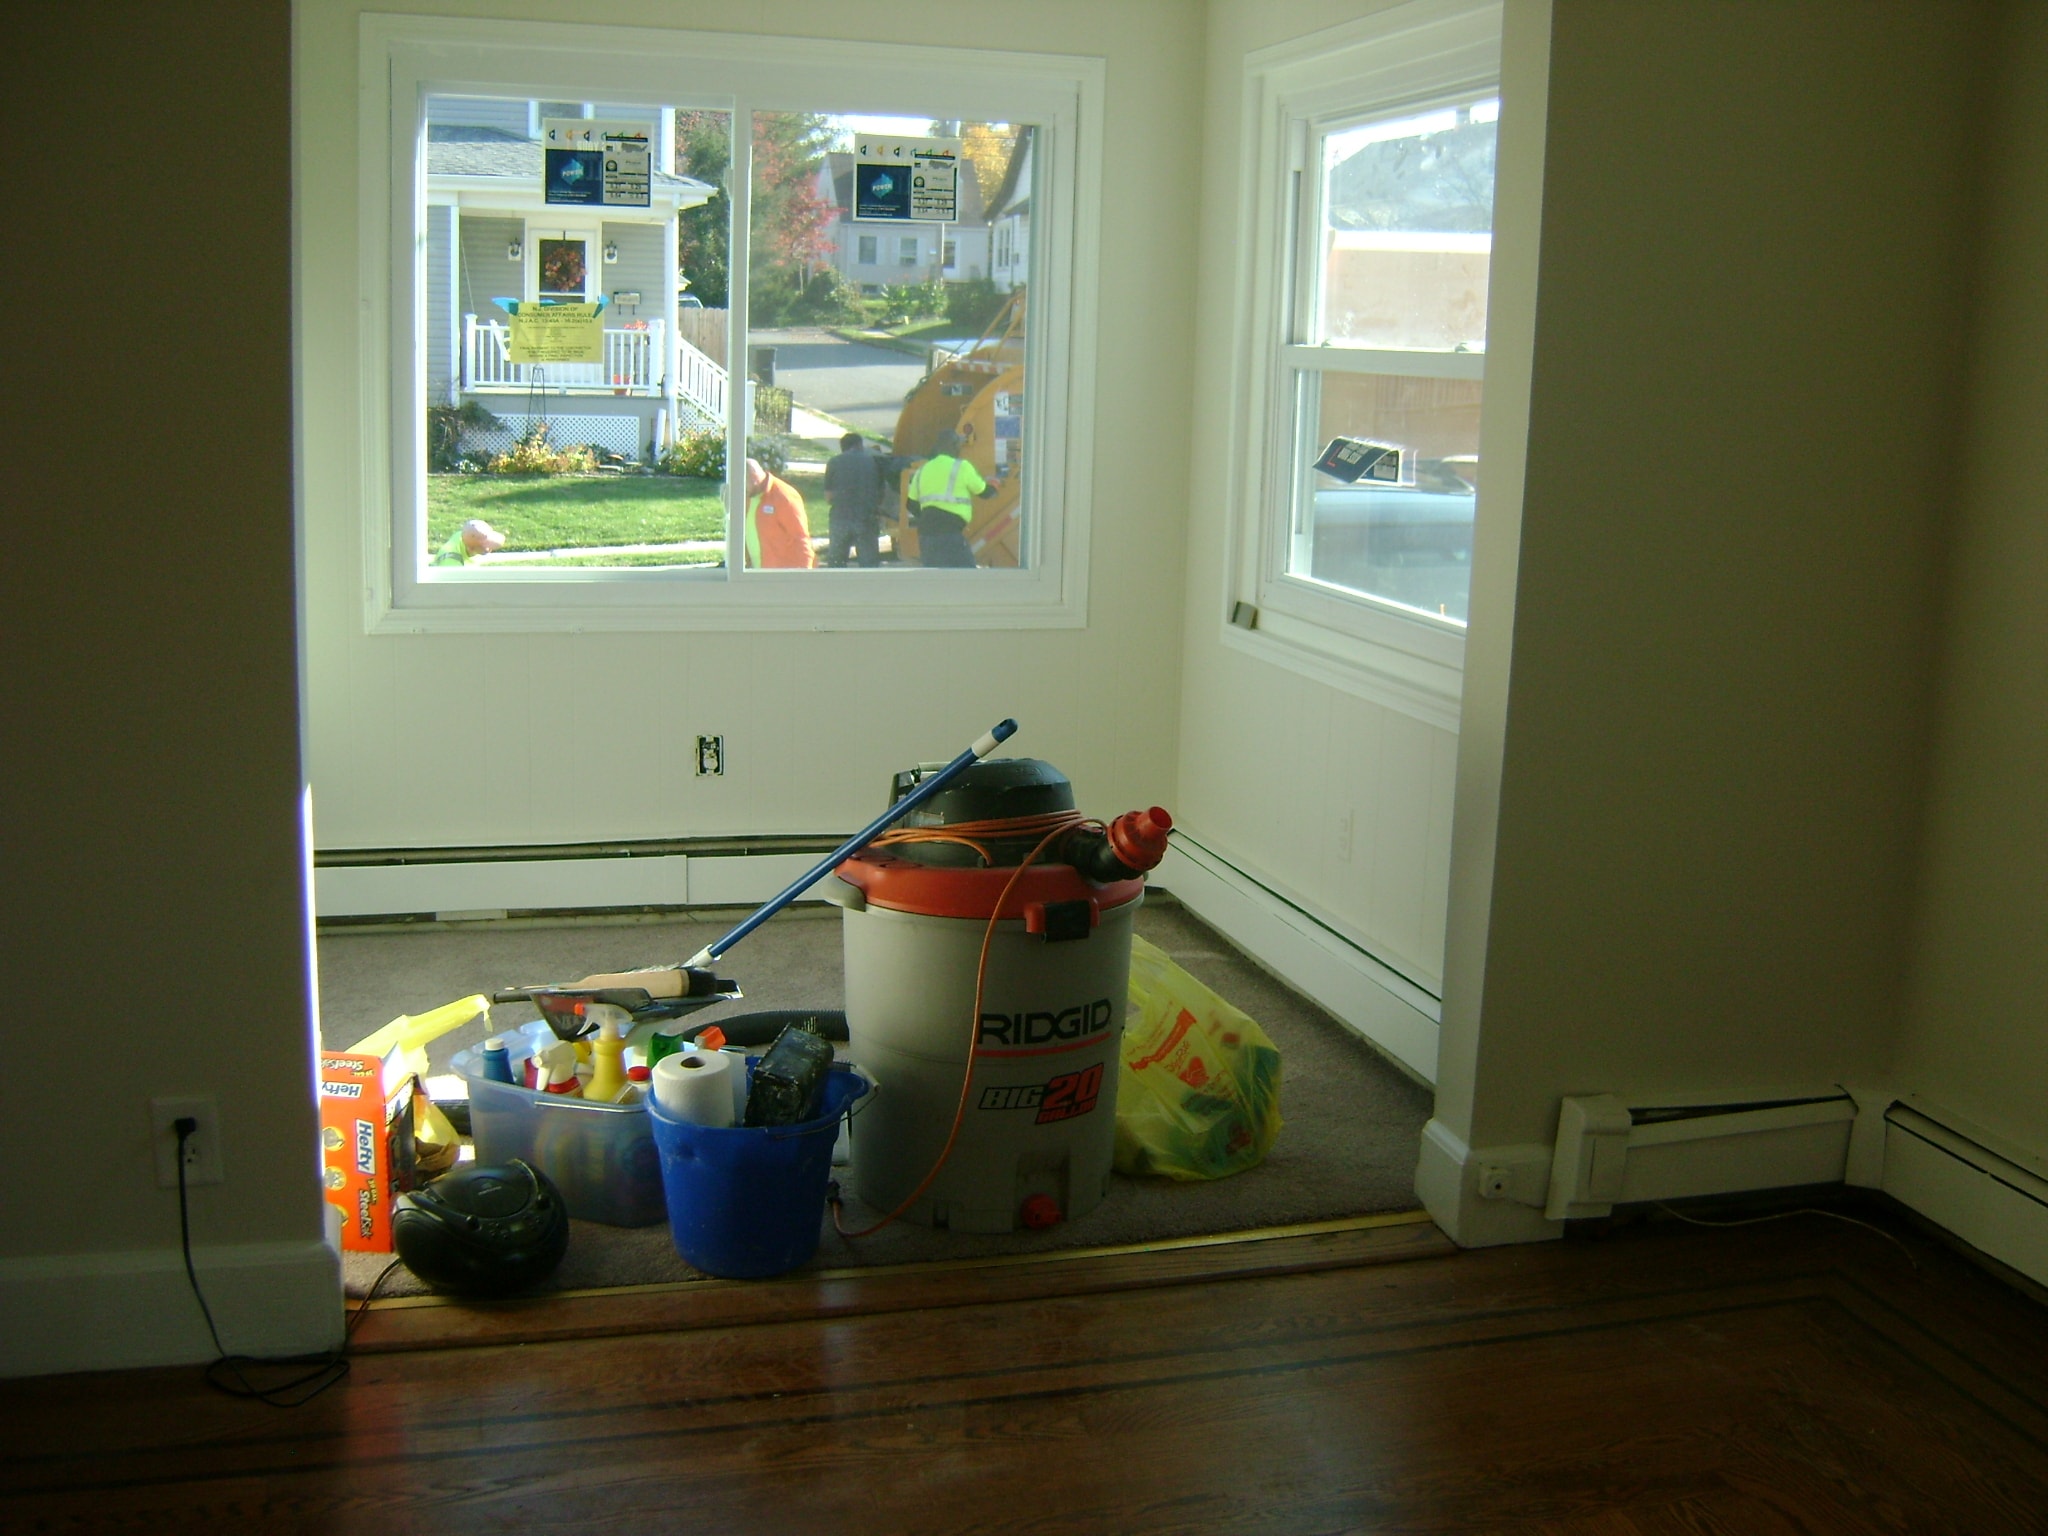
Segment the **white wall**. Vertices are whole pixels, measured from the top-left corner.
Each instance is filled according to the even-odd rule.
[[[1948,578],[1941,707],[1931,783],[1914,972],[1893,1077],[1903,1093],[1989,1134],[2022,1165],[2048,1174],[2048,824],[2048,437],[2040,408],[2048,388],[2048,141],[2048,7],[2014,4],[1995,43],[1994,127],[1983,162],[1989,169],[1963,494],[1947,534]]]
[[[1458,805],[1437,1124],[1468,1146],[1547,1143],[1565,1093],[1757,1098],[1883,1075],[1898,1025],[1935,646],[1940,527],[1955,496],[1983,14],[1976,7],[1558,0],[1550,40],[1539,287],[1515,591],[1475,601],[1465,731],[1481,706],[1499,747],[1492,786]]]
[[[1187,591],[1183,632],[1179,813],[1187,828],[1237,867],[1288,897],[1431,993],[1441,985],[1456,734],[1225,646],[1227,516],[1238,479],[1230,455],[1242,186],[1238,154],[1246,54],[1382,10],[1367,0],[1216,0],[1210,5],[1206,89],[1202,101],[1204,143],[1192,490],[1186,515]],[[1341,828],[1349,820],[1349,852]]]
[[[1049,760],[1070,775],[1083,809],[1100,815],[1177,799],[1175,766],[1186,466],[1201,27],[1198,9],[1174,0],[1049,0],[1029,7],[813,0],[741,11],[712,0],[628,0],[605,10],[606,23],[1097,55],[1107,60],[1105,140],[1118,170],[1102,211],[1089,625],[1037,633],[364,635],[360,478],[354,435],[358,394],[356,318],[351,304],[316,297],[355,293],[357,16],[370,7],[353,0],[309,0],[299,8],[297,76],[305,328],[306,512],[312,780],[321,848],[523,844],[852,830],[884,805],[889,774],[917,760],[950,756],[1004,715],[1021,721],[1016,751]],[[574,21],[590,16],[575,0],[477,6],[440,1],[409,10]],[[700,733],[726,737],[727,775],[698,779],[687,745]],[[571,753],[540,744],[538,729],[585,744]]]

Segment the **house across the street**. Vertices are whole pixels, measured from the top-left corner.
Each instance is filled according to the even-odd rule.
[[[535,420],[544,418],[557,445],[590,444],[639,459],[686,427],[723,422],[725,369],[679,335],[678,213],[706,202],[717,189],[673,171],[673,109],[448,95],[428,101],[425,350],[428,401],[437,404],[479,403],[506,424],[492,433],[470,435],[464,448],[478,454],[498,451]],[[541,126],[546,119],[575,117],[646,122],[653,153],[647,208],[556,206],[545,202]],[[523,365],[508,358],[508,313],[498,301],[593,301],[604,297],[604,359],[599,363]]]

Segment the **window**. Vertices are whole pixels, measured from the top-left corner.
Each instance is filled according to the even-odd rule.
[[[1468,609],[1472,533],[1478,498],[1499,74],[1499,8],[1466,0],[1417,0],[1355,25],[1253,56],[1247,97],[1257,146],[1254,254],[1246,279],[1254,363],[1246,376],[1237,551],[1230,598],[1231,640],[1431,718],[1454,722]]]
[[[957,250],[956,242],[949,238],[944,241],[942,264],[949,271],[955,267]]]
[[[1095,187],[1100,177],[1100,61],[926,50],[908,62],[900,50],[811,40],[365,15],[362,248],[383,253],[365,272],[364,364],[378,407],[364,417],[363,459],[384,493],[364,498],[370,629],[899,628],[1073,626],[1085,621]],[[819,304],[873,304],[872,324],[903,303],[831,286],[847,256],[873,264],[894,240],[901,265],[917,269],[942,248],[881,219],[855,230],[848,167],[859,134],[928,138],[938,123],[974,130],[978,142],[1038,144],[1038,207],[1062,229],[969,354],[888,353],[879,366],[820,325]],[[979,481],[956,536],[971,560],[952,561],[903,504],[902,471],[941,451],[948,430]],[[823,481],[849,423],[888,457],[873,536],[835,546]],[[603,152],[604,184],[547,175],[537,124],[561,115],[585,118],[608,142],[646,144],[644,165]],[[907,326],[929,325],[948,296],[918,287]],[[480,517],[508,536],[503,545],[461,539],[464,519]],[[530,468],[546,478],[514,480],[493,467]],[[878,388],[874,365],[902,372]]]

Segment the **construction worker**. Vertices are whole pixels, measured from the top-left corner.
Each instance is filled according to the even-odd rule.
[[[759,462],[749,457],[745,463],[747,500],[745,534],[747,568],[814,568],[815,562],[803,498],[793,487],[767,471]]]
[[[458,566],[470,564],[476,557],[503,549],[508,537],[482,519],[469,519],[462,524],[441,547],[431,563],[437,566]]]
[[[911,476],[906,490],[919,534],[919,562],[926,567],[975,567],[976,561],[965,534],[973,516],[972,499],[995,497],[996,487],[989,485],[971,462],[957,456],[961,443],[957,433],[949,429],[938,433],[933,454]]]

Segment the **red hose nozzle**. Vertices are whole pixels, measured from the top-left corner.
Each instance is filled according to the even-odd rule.
[[[1173,825],[1171,815],[1163,808],[1155,806],[1148,809],[1128,812],[1114,820],[1107,829],[1108,842],[1119,860],[1134,872],[1149,870],[1160,862],[1167,848],[1167,836]]]

